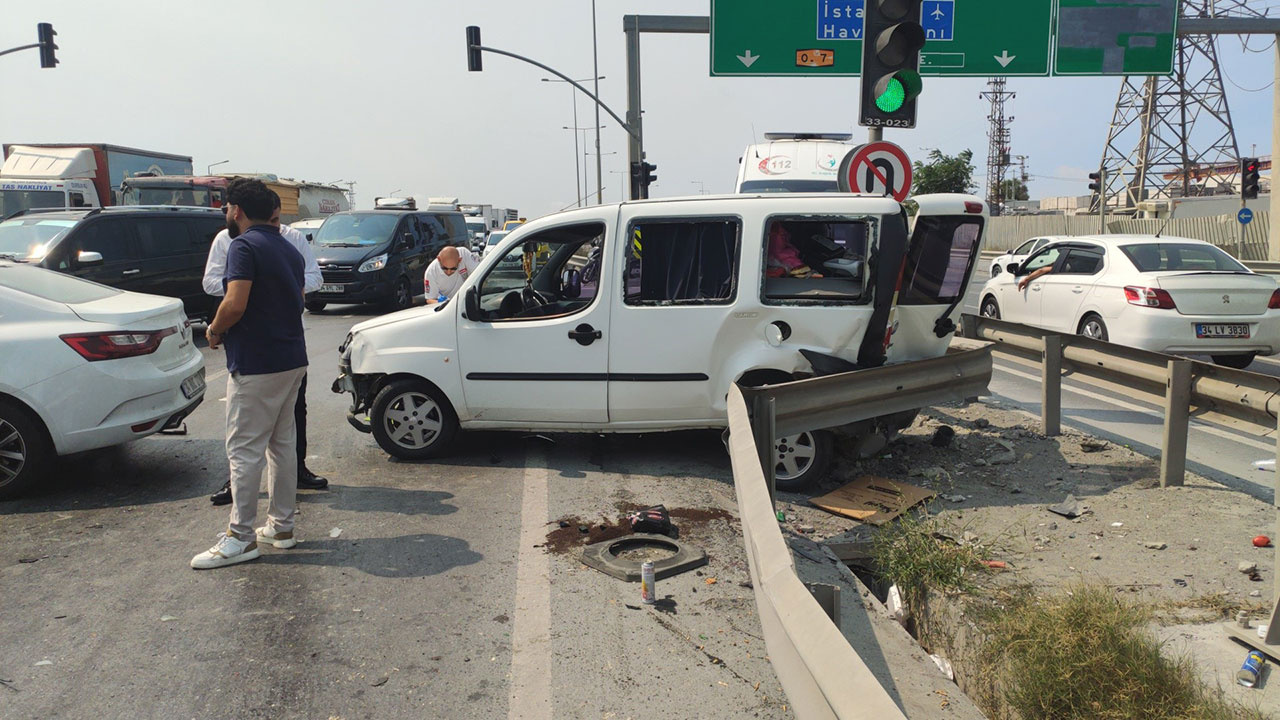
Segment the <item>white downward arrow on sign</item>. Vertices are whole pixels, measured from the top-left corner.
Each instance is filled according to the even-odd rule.
[[[995,56],[993,57],[1003,68],[1008,66],[1016,57],[1008,54],[1007,50],[1003,50],[1001,55]]]
[[[752,55],[752,53],[748,48],[743,55],[736,56],[748,69],[759,57],[758,55]]]

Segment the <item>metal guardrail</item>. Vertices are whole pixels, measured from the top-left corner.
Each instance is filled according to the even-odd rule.
[[[993,348],[1041,362],[1043,432],[1047,435],[1059,434],[1061,411],[1061,383],[1064,376],[1084,379],[1129,396],[1164,406],[1164,441],[1161,457],[1161,486],[1182,485],[1185,475],[1185,454],[1189,417],[1225,422],[1263,437],[1275,432],[1280,411],[1280,378],[1138,349],[1075,335],[1068,335],[1024,325],[967,314],[963,316],[964,337],[994,342]]]
[[[779,528],[774,509],[774,462],[772,451],[776,438],[842,425],[949,401],[958,401],[986,393],[992,370],[991,347],[985,346],[935,358],[755,388],[732,387],[728,400],[729,445],[742,528],[758,611],[770,660],[798,718],[840,718],[850,720],[892,720],[906,717],[849,644],[827,611],[796,575],[792,555]],[[748,415],[748,397],[754,412]]]
[[[835,427],[946,402],[955,402],[985,394],[992,374],[991,348],[981,348],[950,352],[940,357],[824,376],[792,382],[742,389],[742,394],[751,407],[756,444],[771,498],[775,495],[775,468],[770,459],[774,440],[808,431]]]
[[[905,720],[905,716],[796,574],[792,554],[782,535],[774,513],[771,495],[761,466],[743,392],[735,385],[728,397],[729,443],[739,512],[757,608],[770,660],[798,719]]]

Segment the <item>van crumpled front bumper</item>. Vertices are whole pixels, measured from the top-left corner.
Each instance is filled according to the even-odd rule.
[[[347,349],[350,343],[350,335],[347,340],[340,348],[339,375],[334,381],[331,387],[332,392],[337,394],[350,393],[352,397],[352,403],[347,413],[347,421],[352,427],[361,432],[367,434],[372,432],[371,424],[360,418],[365,417],[373,397],[371,383],[355,376],[351,372],[350,359]]]

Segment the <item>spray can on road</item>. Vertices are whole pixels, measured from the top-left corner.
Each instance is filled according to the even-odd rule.
[[[1242,668],[1237,672],[1237,680],[1240,685],[1247,687],[1254,687],[1258,681],[1263,667],[1265,663],[1265,659],[1263,655],[1256,651],[1250,651],[1247,656]]]
[[[644,561],[641,567],[641,598],[643,603],[648,604],[653,604],[656,602],[655,573],[653,561]]]

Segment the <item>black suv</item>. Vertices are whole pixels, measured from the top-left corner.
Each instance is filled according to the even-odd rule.
[[[123,206],[91,209],[63,209],[28,211],[0,222],[0,258],[11,259],[62,272],[124,290],[181,298],[188,317],[194,320],[211,320],[219,301],[202,290],[203,273],[213,238],[226,224],[220,209],[168,206]]]
[[[312,311],[322,310],[328,303],[381,303],[391,309],[403,309],[411,306],[415,297],[423,293],[423,273],[442,248],[452,245],[467,247],[469,234],[461,212],[447,211],[379,208],[367,211],[345,211],[331,214],[314,234],[313,249],[323,276],[323,284],[319,291],[307,296],[306,308]]]

